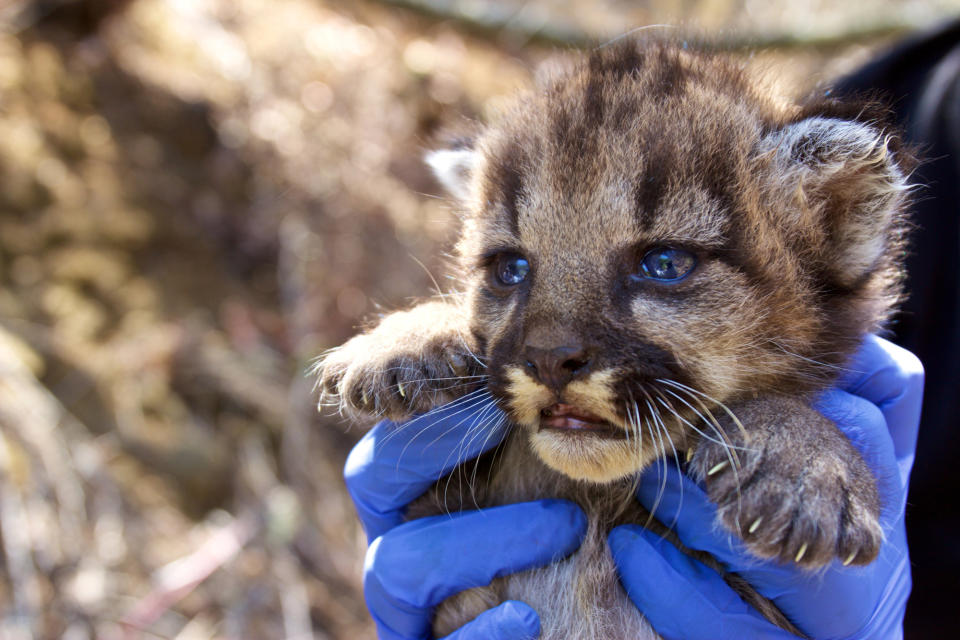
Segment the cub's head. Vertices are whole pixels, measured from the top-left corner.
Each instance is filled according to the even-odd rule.
[[[907,156],[868,109],[823,99],[798,105],[757,86],[738,63],[659,40],[601,48],[523,97],[466,144],[427,157],[464,212],[464,227],[459,249],[475,333],[484,346],[492,392],[517,424],[528,430],[534,450],[550,466],[574,478],[605,482],[635,472],[668,451],[666,435],[680,448],[707,411],[753,393],[807,394],[826,385],[865,332],[879,328],[898,298]]]

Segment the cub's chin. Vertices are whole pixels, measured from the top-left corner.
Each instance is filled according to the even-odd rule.
[[[653,446],[642,446],[635,438],[628,439],[623,428],[606,423],[580,423],[575,426],[561,427],[548,426],[550,419],[544,419],[530,433],[530,443],[533,450],[547,466],[574,479],[602,483],[608,483],[636,473],[651,463],[656,456]]]

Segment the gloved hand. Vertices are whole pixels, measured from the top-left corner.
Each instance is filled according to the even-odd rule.
[[[555,561],[575,551],[586,531],[586,519],[579,507],[566,501],[546,500],[425,518],[404,523],[404,507],[460,463],[471,459],[499,444],[505,434],[505,421],[487,393],[476,393],[403,424],[381,422],[362,439],[349,455],[344,472],[347,486],[370,542],[364,574],[364,594],[381,640],[430,639],[432,608],[448,597],[469,587],[488,584],[493,578]],[[517,640],[535,638],[540,634],[540,619],[534,610],[522,602],[505,602],[481,615],[452,634],[447,640]]]
[[[878,478],[882,505],[881,522],[886,538],[876,561],[865,567],[843,567],[839,561],[819,572],[803,571],[794,566],[761,561],[750,555],[736,537],[714,526],[717,511],[702,489],[672,465],[666,465],[666,489],[656,511],[656,518],[673,525],[681,541],[690,548],[707,551],[773,601],[810,638],[890,639],[902,637],[902,622],[911,585],[909,561],[904,525],[904,512],[909,476],[913,463],[922,397],[923,370],[916,356],[872,335],[866,340],[839,386],[824,393],[815,406],[822,414],[834,420],[858,448]],[[714,571],[681,553],[667,541],[637,526],[623,526],[612,531],[608,539],[623,583],[631,598],[665,639],[707,640],[795,637],[768,623],[738,597]],[[646,472],[637,494],[642,504],[652,507],[661,485],[656,466]]]
[[[365,573],[365,597],[382,638],[429,638],[431,608],[451,594],[508,573],[543,564],[574,551],[582,538],[585,522],[577,506],[561,501],[542,501],[403,523],[403,507],[457,465],[495,446],[504,436],[503,418],[487,399],[473,395],[400,426],[382,422],[351,451],[345,471],[348,487],[371,543]],[[910,584],[903,525],[903,508],[915,444],[922,386],[922,371],[915,357],[878,338],[868,338],[842,386],[859,397],[835,389],[824,394],[818,408],[842,427],[880,477],[886,540],[879,559],[867,567],[833,567],[817,575],[756,560],[726,535],[714,529],[715,510],[700,488],[674,469],[668,473],[666,493],[656,513],[664,522],[673,522],[686,545],[707,550],[752,582],[812,637],[864,637],[897,637]],[[635,527],[621,527],[611,533],[610,541],[625,587],[659,632],[668,638],[790,637],[749,609],[715,572],[681,554],[668,543]],[[461,640],[532,638],[539,634],[538,614],[522,603],[508,602],[488,611],[449,637]],[[660,484],[653,468],[640,490],[640,500],[651,507]]]

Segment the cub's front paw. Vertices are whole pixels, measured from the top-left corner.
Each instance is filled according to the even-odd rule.
[[[316,367],[321,391],[320,405],[335,405],[343,412],[357,416],[380,416],[401,420],[451,401],[480,386],[484,382],[483,367],[467,337],[455,326],[451,326],[442,304],[432,303],[388,316],[371,332],[357,336],[325,356]],[[432,308],[439,313],[432,314],[422,307]]]
[[[691,462],[691,472],[705,481],[710,499],[718,505],[718,516],[723,525],[741,537],[753,553],[760,557],[796,563],[808,568],[818,568],[838,558],[844,564],[867,564],[876,558],[883,539],[879,518],[880,508],[875,480],[859,453],[831,422],[810,409],[783,413],[784,407],[776,412],[777,424],[757,430],[750,420],[771,420],[770,412],[748,407],[737,413],[749,433],[748,439],[734,438],[739,448],[727,450],[716,442],[701,441]]]

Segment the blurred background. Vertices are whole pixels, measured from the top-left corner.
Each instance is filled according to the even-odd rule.
[[[682,24],[702,31],[734,53],[777,69],[780,82],[805,91],[853,70],[898,39],[960,13],[959,0],[828,2],[824,0],[503,0],[0,0],[0,638],[372,638],[359,582],[365,542],[343,488],[340,468],[361,431],[317,411],[307,368],[317,354],[348,339],[365,317],[433,292],[433,276],[447,289],[443,252],[450,249],[456,223],[420,159],[441,128],[461,117],[481,118],[529,80],[537,64],[557,51],[589,46],[644,24]]]

